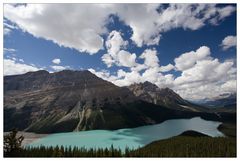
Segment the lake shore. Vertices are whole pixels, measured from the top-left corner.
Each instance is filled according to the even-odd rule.
[[[50,134],[38,134],[30,132],[18,131],[17,136],[22,136],[20,135],[24,136],[24,139],[22,143],[22,146],[24,146],[35,141],[44,137],[48,136]],[[4,132],[4,135],[6,135],[10,132]]]

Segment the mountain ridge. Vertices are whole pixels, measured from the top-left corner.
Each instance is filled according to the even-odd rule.
[[[140,83],[136,83],[129,86],[127,88],[133,92],[135,96],[139,97],[141,100],[158,105],[162,105],[167,107],[169,108],[181,110],[192,111],[198,112],[203,111],[207,111],[207,109],[203,107],[193,104],[188,101],[183,99],[181,96],[176,93],[171,89],[167,87],[168,88],[160,88],[154,84],[151,83],[147,81],[148,82]]]
[[[164,105],[166,104],[156,104],[144,100],[138,97],[127,87],[119,87],[96,76],[88,71],[74,71],[68,70],[55,73],[49,73],[44,71],[32,72],[20,75],[10,76],[4,77],[4,131],[8,131],[14,128],[26,131],[40,133],[46,133],[65,132],[98,129],[115,129],[139,126],[158,123],[168,119],[183,118],[188,118],[196,116],[204,115],[201,111],[197,112],[192,110],[180,110],[176,108],[171,108]],[[152,90],[159,91],[155,85],[146,82],[145,85],[152,86]],[[213,114],[206,114],[216,119],[217,116]],[[165,92],[173,92],[168,88]],[[178,95],[173,93],[173,95]]]

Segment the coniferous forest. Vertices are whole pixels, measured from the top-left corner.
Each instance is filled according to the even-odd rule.
[[[51,147],[43,147],[45,146],[37,147],[32,147],[22,148],[19,146],[23,138],[21,137],[16,137],[16,131],[15,131],[4,137],[4,156],[7,157],[236,157],[236,137],[218,137],[214,138],[207,136],[182,136],[182,135],[163,140],[153,142],[141,148],[135,150],[127,148],[123,151],[112,146],[109,148],[89,149],[76,147],[65,147],[61,146]],[[8,138],[6,141],[7,136]]]

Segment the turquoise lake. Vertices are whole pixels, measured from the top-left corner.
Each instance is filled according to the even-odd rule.
[[[195,117],[190,119],[178,119],[168,120],[158,124],[138,127],[136,128],[121,129],[112,131],[108,130],[93,130],[89,131],[73,132],[52,134],[45,137],[37,140],[26,146],[38,146],[42,145],[47,146],[54,146],[61,145],[69,147],[70,146],[74,147],[74,146],[90,148],[102,148],[109,147],[112,145],[116,148],[125,149],[126,145],[130,148],[136,148],[141,147],[153,141],[158,140],[169,138],[178,135],[187,130],[192,130],[200,132],[208,135],[214,137],[221,136],[225,136],[221,132],[216,129],[222,122],[208,121],[204,120],[199,117]]]

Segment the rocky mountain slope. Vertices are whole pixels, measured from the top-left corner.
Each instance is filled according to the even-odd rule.
[[[201,106],[196,105],[189,102],[180,97],[179,95],[172,90],[168,88],[163,88],[161,89],[156,86],[156,85],[149,82],[146,82],[142,83],[130,85],[128,88],[134,93],[135,97],[136,96],[142,100],[144,101],[158,105],[160,105],[173,109],[188,111],[192,111],[197,112],[207,111],[208,109]]]
[[[156,100],[151,101],[142,99],[136,95],[136,91],[131,92],[127,87],[119,87],[96,76],[88,71],[74,71],[66,70],[61,72],[51,73],[44,71],[30,72],[22,75],[8,76],[4,76],[4,131],[8,131],[14,128],[26,131],[40,133],[48,133],[74,131],[97,129],[115,129],[140,126],[142,125],[159,123],[168,119],[179,118],[186,118],[196,116],[206,116],[206,114],[192,110],[181,110],[169,107],[174,104],[188,104],[182,98],[169,89],[165,89],[156,93]],[[215,114],[207,114],[207,116],[217,119]],[[163,97],[163,102],[160,101]]]

